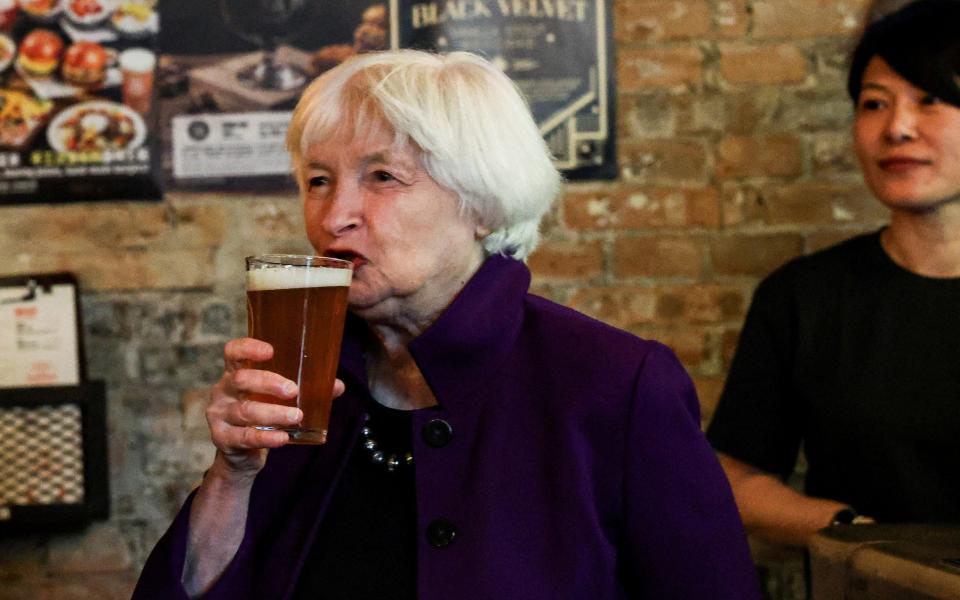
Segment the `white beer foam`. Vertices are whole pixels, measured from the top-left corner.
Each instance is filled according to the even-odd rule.
[[[320,287],[347,287],[351,284],[352,270],[324,267],[287,266],[258,269],[247,271],[247,290],[252,291]]]

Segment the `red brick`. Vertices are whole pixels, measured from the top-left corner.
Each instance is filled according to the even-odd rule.
[[[842,225],[860,223],[882,223],[888,219],[888,210],[879,203],[862,184],[824,183],[813,182],[788,185],[773,185],[765,186],[762,191],[766,206],[766,219],[769,224]]]
[[[721,193],[721,203],[722,223],[724,227],[757,224],[764,224],[766,216],[766,210],[763,197],[756,188],[748,186],[727,185]]]
[[[559,202],[553,204],[548,212],[546,213],[541,221],[540,226],[541,233],[544,237],[548,237],[552,235],[561,236],[563,235],[563,229],[559,219]],[[568,185],[566,189],[570,189]]]
[[[657,294],[653,289],[639,286],[627,286],[605,287],[596,286],[582,289],[576,292],[569,304],[573,308],[615,326],[629,329],[644,324],[654,323],[656,319]]]
[[[71,271],[77,275],[81,286],[84,290],[125,290],[211,287],[215,281],[215,274],[212,249],[204,248],[149,252],[145,250],[107,250],[83,252],[71,252],[57,244],[53,253],[33,254],[21,252],[8,266],[14,265],[10,272]],[[46,251],[47,247],[41,247],[40,251]]]
[[[668,346],[676,355],[687,370],[693,372],[701,370],[710,359],[712,342],[710,333],[707,329],[700,327],[666,328],[655,327],[644,327],[633,330],[635,334],[646,339],[656,340]]]
[[[634,143],[625,143],[620,146],[620,157],[624,179],[639,181],[645,183],[662,184],[703,183],[707,180],[706,161],[706,152],[702,141],[696,140],[657,140]]]
[[[656,339],[670,347],[688,370],[697,371],[703,368],[705,363],[709,361],[711,353],[711,337],[708,331],[701,328],[684,328],[680,329],[666,329],[657,334]]]
[[[719,203],[717,191],[711,188],[695,189],[669,188],[639,188],[591,192],[569,193],[563,199],[564,222],[567,227],[576,230],[613,230],[682,227],[693,227],[716,228],[719,223]]]
[[[771,124],[781,126],[779,112],[781,108],[780,88],[765,88],[752,89],[749,93],[739,93],[733,92],[725,94],[727,109],[725,126],[727,134],[734,135],[744,135],[768,128]]]
[[[804,250],[806,255],[834,245],[853,237],[866,233],[875,231],[879,227],[862,226],[851,229],[845,229],[818,231],[810,233],[806,238]]]
[[[800,254],[802,250],[802,238],[797,234],[786,234],[744,235],[731,235],[719,236],[710,241],[710,249],[714,273],[722,275],[741,275],[764,276],[790,259]]]
[[[862,25],[863,17],[871,0],[756,0],[753,3],[753,36],[757,38],[806,38],[820,36],[854,36]]]
[[[620,141],[650,139],[675,136],[676,130],[678,104],[672,95],[662,90],[653,93],[625,95],[618,97],[617,116],[618,135]]]
[[[720,341],[720,358],[722,368],[725,372],[729,370],[731,364],[736,350],[739,339],[740,329],[731,329],[723,332]]]
[[[224,207],[218,205],[195,205],[181,206],[154,204],[99,204],[78,203],[51,209],[45,206],[4,208],[3,229],[0,233],[0,254],[10,256],[25,252],[61,250],[76,253],[103,250],[113,251],[130,248],[200,248],[216,246],[224,241],[226,222]],[[36,243],[43,240],[42,246]]]
[[[795,131],[811,131],[815,132],[828,131],[848,134],[853,115],[852,104],[847,96],[839,92],[838,88],[817,87],[817,88],[799,90],[794,93],[780,92],[776,123],[778,127],[791,129]]]
[[[292,196],[265,196],[243,203],[239,208],[243,211],[245,218],[241,220],[248,228],[247,235],[254,239],[286,239],[300,237],[305,237],[305,226],[302,207],[302,203],[299,198]]]
[[[684,286],[661,287],[657,288],[657,298],[654,319],[661,324],[714,324],[741,320],[748,302],[749,286],[716,284],[697,284]]]
[[[745,36],[750,24],[750,13],[746,0],[718,0],[715,5],[713,18],[717,35],[724,38],[737,38]]]
[[[804,81],[807,75],[807,60],[795,46],[787,44],[746,45],[730,43],[720,46],[720,73],[727,82],[734,84],[777,84],[800,83]]]
[[[705,253],[702,242],[690,236],[650,236],[637,238],[619,238],[614,245],[614,272],[617,277],[697,277],[702,273]]]
[[[562,241],[544,240],[536,250],[529,258],[528,264],[534,276],[538,278],[553,279],[577,279],[584,280],[603,273],[603,248],[600,241]]]
[[[685,209],[686,225],[692,227],[698,227],[713,228],[719,226],[720,215],[718,194],[715,188],[707,188],[682,191],[684,198],[683,204]],[[665,221],[670,223],[669,219]]]
[[[556,285],[553,281],[542,281],[535,278],[532,282],[529,290],[531,294],[539,296],[560,304],[566,304],[569,296],[568,291],[565,287]]]
[[[812,174],[818,176],[834,176],[842,177],[859,173],[859,166],[854,152],[852,137],[849,132],[845,131],[823,133],[816,135],[813,140],[811,162]]]
[[[618,93],[644,91],[652,87],[696,86],[701,82],[703,67],[703,55],[697,48],[685,46],[672,48],[638,49],[625,48],[618,52]]]
[[[672,96],[677,133],[684,135],[699,135],[724,132],[727,118],[727,111],[724,98],[720,93],[697,93],[677,95]]]
[[[614,3],[615,38],[618,44],[627,44],[640,41],[669,40],[704,36],[711,30],[711,12],[709,4],[704,0],[644,0],[637,2],[620,2]]]
[[[231,235],[243,235],[246,239],[269,240],[287,240],[293,238],[305,238],[305,230],[302,211],[302,202],[296,192],[288,192],[245,194],[234,192],[186,192],[177,190],[167,194],[167,202],[179,206],[229,206],[237,215],[236,230],[231,229]]]
[[[729,137],[721,141],[717,147],[717,160],[716,173],[719,178],[753,177],[762,176],[787,177],[799,175],[802,167],[802,144],[796,136],[789,134],[779,134],[762,137]]]

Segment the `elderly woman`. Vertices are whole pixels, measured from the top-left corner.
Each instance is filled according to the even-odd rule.
[[[960,446],[960,186],[960,3],[955,0],[919,0],[869,26],[855,51],[847,85],[855,107],[853,140],[867,186],[892,213],[888,227],[789,263],[766,279],[757,289],[709,435],[730,478],[746,527],[771,541],[802,547],[814,532],[833,523],[886,522],[955,522],[960,520],[960,484],[956,461]],[[781,482],[793,469],[801,442],[808,460],[805,495]]]
[[[355,266],[339,376],[328,441],[322,446],[290,446],[286,433],[252,426],[296,424],[299,410],[245,400],[252,392],[292,398],[297,387],[277,374],[243,368],[270,355],[271,347],[254,339],[233,340],[225,348],[226,368],[207,413],[217,458],[145,566],[135,597],[430,599],[684,598],[749,599],[758,595],[746,541],[727,482],[699,428],[698,404],[691,382],[670,351],[527,293],[531,275],[521,261],[537,244],[539,221],[559,192],[560,178],[522,99],[508,78],[475,55],[405,51],[360,56],[323,75],[307,89],[293,115],[288,141],[301,190],[308,236],[317,252],[350,260]],[[394,461],[376,461],[367,447],[369,440]]]

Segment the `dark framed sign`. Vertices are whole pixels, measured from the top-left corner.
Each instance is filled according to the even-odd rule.
[[[481,54],[502,68],[517,84],[528,100],[535,119],[555,158],[557,166],[571,179],[614,178],[617,174],[615,155],[615,92],[610,0],[492,0],[446,1],[390,0],[390,39],[392,48],[421,48],[442,52],[464,50]]]
[[[84,382],[78,385],[0,389],[0,533],[67,529],[82,526],[93,520],[109,517],[109,500],[104,382]]]
[[[64,529],[82,526],[94,519],[107,518],[109,509],[105,387],[103,381],[87,381],[83,348],[79,295],[76,278],[70,273],[17,275],[0,278],[0,364],[6,366],[0,380],[0,533]]]

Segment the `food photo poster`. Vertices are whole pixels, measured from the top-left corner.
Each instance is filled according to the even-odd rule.
[[[452,0],[438,1],[383,0],[164,0],[159,6],[161,23],[157,88],[164,173],[170,186],[181,188],[270,189],[293,186],[284,138],[292,109],[307,83],[354,54],[393,48],[420,48],[443,52],[466,49],[481,54],[505,70],[525,94],[544,137],[568,179],[616,177],[610,0]]]
[[[160,199],[164,188],[277,189],[293,187],[284,139],[292,108],[307,83],[354,54],[393,48],[421,48],[441,52],[468,50],[481,54],[501,67],[521,87],[559,167],[568,179],[599,179],[616,177],[613,60],[610,0],[227,0],[0,0],[0,204],[122,199]]]
[[[0,204],[27,203],[55,203],[96,199],[160,199],[162,192],[161,151],[156,134],[155,74],[160,20],[155,0],[0,0]]]

